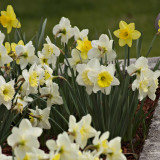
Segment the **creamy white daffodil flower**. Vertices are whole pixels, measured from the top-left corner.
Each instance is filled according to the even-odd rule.
[[[51,81],[47,81],[46,83],[46,87],[40,88],[40,93],[43,95],[48,95],[47,98],[47,107],[51,107],[52,105],[56,104],[60,105],[63,104],[63,100],[61,96],[59,94],[59,88],[58,84],[55,83]]]
[[[37,107],[39,106],[36,106],[36,110],[30,109],[29,110],[31,111],[30,116],[30,121],[34,127],[38,127],[46,129],[50,129],[51,127],[50,123],[49,122],[50,108],[46,108],[42,110]]]
[[[133,83],[132,84],[132,89],[134,92],[137,88],[139,90],[139,94],[138,98],[140,101],[144,99],[147,96],[152,100],[154,101],[156,97],[155,93],[157,88],[158,88],[158,78],[160,75],[160,71],[158,71],[154,72],[148,69],[146,73],[145,71],[145,74],[141,73],[139,78],[135,79]]]
[[[127,160],[123,153],[122,154],[121,143],[121,138],[119,137],[117,137],[109,141],[108,145],[108,149],[106,155],[107,153],[107,160]]]
[[[28,42],[26,45],[22,46],[24,45],[17,45],[15,49],[16,50],[17,58],[19,61],[19,63],[22,71],[28,64],[33,64],[38,61],[37,56],[35,54],[35,49],[32,43],[32,41]]]
[[[13,59],[7,54],[7,50],[6,49],[3,45],[4,44],[0,44],[0,67],[3,67],[4,65],[9,63],[13,61]]]
[[[103,133],[100,137],[101,132],[100,131],[98,132],[97,133],[94,139],[93,140],[93,144],[96,149],[96,150],[98,153],[97,154],[99,155],[103,153],[104,155],[106,153],[108,148],[108,144],[109,132],[108,131]]]
[[[60,160],[78,160],[78,151],[79,151],[75,143],[72,143],[69,138],[67,133],[65,132],[61,133],[63,134],[59,134],[56,141],[52,140],[48,140],[46,144],[49,149],[49,150],[54,152],[55,150],[59,155],[60,153]]]
[[[71,26],[70,24],[70,20],[68,18],[62,17],[59,23],[60,24],[56,24],[58,25],[54,26],[53,30],[53,34],[57,37],[61,37],[61,43],[67,44],[69,39],[74,35],[74,30]]]
[[[97,133],[97,132],[91,125],[91,117],[89,114],[83,117],[82,118],[77,124],[76,121],[76,120],[74,116],[70,116],[69,123],[69,130],[68,130],[70,134],[71,139],[76,141],[76,142],[82,149],[87,145],[88,139],[94,137]]]
[[[14,84],[15,83],[14,80],[12,80],[6,83],[5,78],[4,80],[3,76],[0,76],[0,105],[3,104],[7,107],[8,110],[11,109],[12,100],[13,98],[15,93]]]
[[[26,92],[27,90],[26,95],[29,95],[31,93],[37,93],[37,88],[40,84],[40,80],[42,80],[44,75],[44,70],[40,67],[42,66],[38,66],[36,65],[38,64],[34,63],[29,70],[28,72],[27,69],[23,70],[22,74],[25,80],[25,84],[21,87],[27,87]],[[24,86],[25,85],[27,86]]]
[[[99,38],[99,40],[94,40],[91,42],[92,48],[90,51],[89,49],[88,56],[89,59],[96,58],[100,59],[102,58],[103,63],[108,61],[111,62],[109,61],[114,61],[116,57],[117,56],[115,51],[112,49],[113,41],[114,40],[109,40],[108,36],[106,34],[102,34]]]
[[[32,152],[33,148],[37,148],[38,149],[40,145],[38,140],[37,139],[42,133],[42,129],[37,127],[33,127],[28,119],[23,119],[20,124],[19,127],[20,128],[14,127],[13,126],[12,133],[7,139],[7,142],[9,146],[11,146],[14,150],[14,152],[16,156],[21,158],[22,160],[25,156],[27,151],[28,152]]]
[[[14,102],[14,106],[15,105],[13,109],[16,110],[18,110],[16,111],[21,113],[22,113],[22,112],[24,108],[25,107],[29,104],[28,103],[33,101],[33,98],[26,96],[24,97],[19,94],[17,94],[13,102]]]
[[[93,92],[96,93],[99,91],[103,91],[101,92],[107,95],[109,95],[111,90],[111,86],[115,86],[120,84],[119,80],[114,76],[115,72],[115,65],[113,64],[109,64],[107,67],[102,65],[100,67],[100,63],[96,63],[98,64],[94,66],[98,69],[96,70],[90,71],[88,74],[89,81],[90,80],[93,84]]]
[[[74,29],[74,37],[75,41],[80,40],[85,40],[83,39],[88,38],[88,36],[89,30],[87,29],[83,29],[81,32],[77,26],[75,26]]]
[[[43,48],[41,54],[45,56],[44,57],[43,60],[47,60],[47,61],[46,65],[48,62],[48,64],[52,64],[52,69],[54,69],[56,64],[57,58],[60,54],[60,51],[58,47],[52,43],[49,37],[47,35],[46,42],[48,43],[44,43]],[[39,55],[40,57],[40,54]]]
[[[89,72],[91,71],[96,72],[97,70],[98,68],[99,70],[100,64],[98,59],[93,59],[91,60],[86,64],[77,64],[76,69],[78,73],[78,75],[76,79],[77,83],[82,86],[85,86],[86,88],[87,93],[90,94],[92,93],[94,83],[92,82],[88,76]]]
[[[148,70],[148,59],[144,57],[141,57],[137,59],[135,63],[136,64],[130,64],[132,65],[128,66],[127,70],[128,74],[132,76],[137,75],[137,78],[139,78],[141,73],[143,72],[143,74],[146,74]]]

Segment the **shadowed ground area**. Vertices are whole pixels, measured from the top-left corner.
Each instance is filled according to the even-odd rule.
[[[160,11],[159,7],[160,5],[160,0],[136,0],[132,1],[126,0],[121,1],[119,0],[0,0],[0,10],[5,10],[7,5],[8,4],[12,4],[14,8],[16,13],[20,20],[22,24],[22,30],[25,31],[27,39],[30,40],[38,29],[39,24],[42,17],[48,19],[46,34],[53,38],[52,31],[53,26],[57,24],[62,16],[64,16],[70,19],[72,26],[78,26],[80,29],[87,28],[90,30],[89,37],[91,39],[96,39],[100,34],[104,33],[108,33],[108,28],[112,32],[117,29],[120,20],[124,20],[128,22],[136,22],[136,29],[142,32],[143,36],[142,52],[144,56],[153,37],[156,32],[154,25],[156,17]],[[160,38],[158,37],[155,43],[151,52],[150,56],[160,56]],[[122,58],[124,48],[119,48],[117,38],[113,36],[114,41],[115,39],[116,50],[119,57]],[[131,50],[131,56],[135,58],[136,51],[135,47],[136,43],[135,41]],[[1,25],[0,30],[4,31]]]

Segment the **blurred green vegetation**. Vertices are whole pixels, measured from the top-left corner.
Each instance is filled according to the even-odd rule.
[[[156,17],[160,11],[160,0],[98,0],[0,0],[0,10],[5,10],[8,4],[12,4],[17,15],[21,22],[22,26],[22,31],[26,33],[27,40],[30,40],[36,32],[40,23],[41,18],[47,18],[48,20],[46,31],[46,35],[49,35],[52,40],[53,38],[52,30],[53,26],[57,24],[62,16],[69,18],[71,21],[72,26],[77,26],[81,29],[87,28],[90,30],[89,35],[90,40],[98,38],[99,35],[103,33],[108,34],[108,28],[112,32],[117,29],[120,20],[124,20],[128,22],[135,22],[137,30],[141,31],[143,35],[142,50],[143,55],[147,54],[147,50],[152,39],[156,31],[154,26]],[[151,52],[150,56],[160,56],[160,40],[159,36],[158,36]],[[122,58],[124,48],[119,48],[117,38],[113,36],[117,50],[116,50],[119,57]],[[136,47],[135,49],[136,42],[134,42],[131,52],[133,58],[136,54]],[[4,31],[1,25],[0,30]]]

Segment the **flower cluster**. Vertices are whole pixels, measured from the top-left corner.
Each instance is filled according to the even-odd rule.
[[[136,75],[136,78],[132,84],[132,89],[134,92],[137,88],[139,91],[139,97],[138,97],[140,101],[146,97],[147,96],[152,100],[154,101],[156,97],[155,93],[157,88],[158,88],[158,77],[160,77],[160,71],[156,70],[158,71],[153,72],[153,71],[149,69],[148,62],[147,58],[143,57],[141,57],[134,63],[136,64],[131,64],[127,69],[128,73],[132,76]]]
[[[121,138],[117,137],[111,140],[108,140],[109,136],[109,132],[108,131],[102,134],[100,131],[96,131],[91,125],[91,117],[89,114],[81,118],[80,122],[76,122],[75,116],[70,116],[69,123],[69,127],[68,132],[64,132],[58,135],[56,140],[49,139],[46,143],[50,153],[45,153],[43,150],[39,149],[40,144],[37,138],[42,134],[42,129],[38,127],[32,127],[31,123],[27,119],[23,119],[19,126],[19,128],[15,127],[12,129],[12,133],[7,140],[8,144],[12,147],[14,155],[12,156],[6,156],[0,153],[0,157],[6,160],[12,160],[13,157],[17,160],[74,160],[81,160],[85,159],[92,160],[102,160],[101,156],[105,157],[109,160],[115,160],[117,159],[122,160],[126,160],[126,159],[122,152],[121,145]],[[88,145],[86,144],[90,138],[92,140],[92,144]]]

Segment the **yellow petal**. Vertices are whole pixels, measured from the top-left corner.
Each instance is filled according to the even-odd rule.
[[[14,12],[13,7],[10,5],[8,5],[7,8],[7,12],[8,16],[13,18],[14,20],[16,17],[16,16]]]
[[[11,51],[11,47],[9,42],[5,42],[5,47],[7,51],[7,53],[10,53]]]
[[[12,28],[11,24],[10,26],[9,24],[7,27],[7,33],[9,34],[11,32]]]
[[[119,28],[118,30],[117,30],[113,32],[115,36],[119,38],[120,30]]]
[[[12,22],[12,24],[14,28],[20,28],[21,26],[20,22],[16,19]]]
[[[132,39],[136,40],[137,39],[141,36],[141,33],[139,31],[135,30],[134,30],[132,34]]]
[[[135,23],[131,23],[128,25],[128,29],[131,30],[135,30]]]
[[[119,39],[119,44],[122,48],[126,43],[127,42],[123,39]]]
[[[132,39],[127,39],[126,42],[129,47],[133,46],[132,45]]]
[[[124,21],[120,21],[119,26],[120,29],[124,29],[129,25]]]
[[[23,39],[22,41],[21,39],[18,43],[18,45],[24,45]]]
[[[17,45],[16,43],[11,43],[12,52],[13,50],[15,53],[15,49]]]

